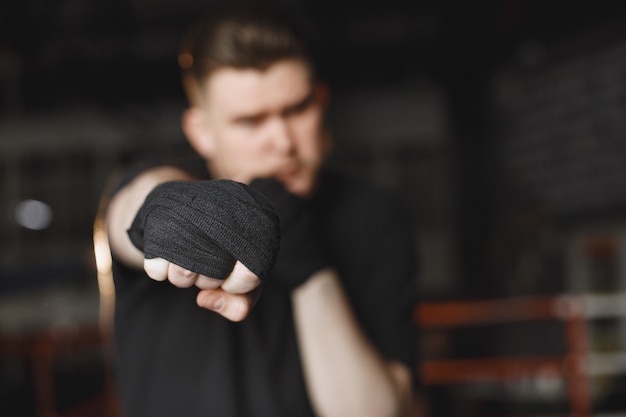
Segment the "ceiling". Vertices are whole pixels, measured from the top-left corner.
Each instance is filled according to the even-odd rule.
[[[12,99],[23,111],[38,111],[61,105],[81,105],[86,102],[112,107],[128,102],[181,97],[176,60],[178,42],[187,24],[200,14],[209,11],[221,1],[165,0],[115,0],[106,2],[77,0],[22,0],[2,3],[0,7],[0,74],[6,86],[0,114],[10,114]],[[437,1],[361,1],[300,0],[282,2],[303,12],[318,28],[324,50],[322,63],[327,77],[335,86],[350,87],[377,84],[403,84],[419,78],[444,83],[455,67],[471,65],[487,70],[495,63],[514,58],[516,49],[522,42],[535,40],[546,41],[591,26],[624,19],[626,2],[572,0],[543,2],[538,0],[475,1],[471,2]]]

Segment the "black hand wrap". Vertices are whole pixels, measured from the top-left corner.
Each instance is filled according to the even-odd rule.
[[[290,290],[295,288],[303,283],[313,274],[329,265],[321,244],[318,239],[311,210],[308,202],[288,192],[280,182],[272,179],[256,179],[250,184],[252,188],[260,192],[274,207],[280,219],[281,238],[280,243],[280,249],[272,275],[272,281],[276,282]]]
[[[246,185],[228,180],[210,180],[206,181],[168,182],[155,187],[148,195],[128,231],[129,238],[135,246],[144,252],[146,259],[160,257],[191,271],[219,279],[226,279],[233,268],[237,259],[249,269],[262,279],[266,278],[275,263],[280,241],[279,220],[271,205],[259,194]]]

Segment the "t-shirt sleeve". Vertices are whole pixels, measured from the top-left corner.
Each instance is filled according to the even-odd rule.
[[[109,192],[111,196],[116,193],[130,183],[135,178],[147,170],[164,166],[170,166],[182,169],[194,177],[201,179],[207,179],[208,175],[205,161],[193,152],[187,149],[180,151],[163,152],[138,156],[122,164],[117,168],[113,182],[110,186]]]

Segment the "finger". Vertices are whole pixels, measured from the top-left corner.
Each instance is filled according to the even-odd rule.
[[[195,284],[199,274],[172,263],[170,263],[168,270],[168,279],[171,283],[177,287],[182,288],[186,288],[190,287]]]
[[[222,284],[221,287],[227,292],[233,294],[245,294],[257,288],[261,282],[257,275],[252,272],[243,264],[239,261],[237,261],[231,273]]]
[[[147,275],[151,278],[157,281],[164,281],[168,276],[169,261],[161,258],[154,258],[150,259],[144,259],[144,269]]]
[[[202,275],[198,275],[198,277],[195,283],[196,287],[200,288],[201,289],[215,289],[219,287],[225,281],[218,279],[209,277]]]
[[[260,288],[249,293],[245,294],[232,294],[220,289],[211,290],[201,290],[197,296],[197,302],[198,306],[211,310],[234,322],[239,322],[246,318],[258,298]]]

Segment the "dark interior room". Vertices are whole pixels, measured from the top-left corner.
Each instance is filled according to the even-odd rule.
[[[420,302],[415,306],[414,319],[419,332],[419,399],[424,416],[616,416],[626,413],[626,122],[626,3],[617,1],[398,1],[273,0],[304,15],[316,34],[321,73],[331,90],[328,116],[334,140],[331,166],[401,192],[411,206],[418,246]],[[119,417],[112,370],[108,313],[111,289],[100,278],[107,254],[98,252],[97,219],[101,215],[103,193],[116,170],[143,152],[177,150],[186,145],[180,119],[186,105],[177,58],[180,41],[190,21],[219,7],[220,0],[118,0],[107,2],[71,0],[24,0],[0,3],[0,383],[0,414],[14,417],[88,416]]]

